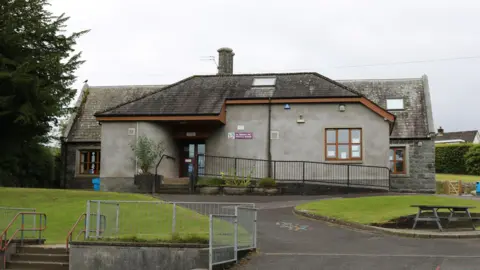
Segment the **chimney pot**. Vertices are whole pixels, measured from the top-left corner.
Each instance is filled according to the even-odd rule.
[[[218,75],[225,74],[233,74],[233,58],[235,54],[234,54],[232,49],[230,48],[225,47],[218,49],[219,57]]]
[[[443,136],[444,132],[444,129],[440,126],[438,130],[438,135],[436,136]]]

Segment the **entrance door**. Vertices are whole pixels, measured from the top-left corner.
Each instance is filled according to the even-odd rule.
[[[205,141],[185,141],[187,142],[182,142],[180,146],[181,150],[180,171],[179,173],[180,177],[189,177],[190,173],[193,173],[195,162],[195,156],[205,154]],[[205,157],[201,156],[198,161],[199,175],[203,174],[204,162]]]

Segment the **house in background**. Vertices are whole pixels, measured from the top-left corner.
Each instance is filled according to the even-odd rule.
[[[91,178],[99,176],[109,190],[129,191],[133,184],[133,177],[138,170],[132,162],[132,153],[130,146],[141,134],[167,143],[166,153],[176,158],[161,164],[159,170],[164,177],[174,179],[188,176],[190,158],[200,154],[231,157],[271,160],[298,160],[336,164],[354,164],[387,167],[391,169],[392,188],[396,190],[422,191],[431,192],[435,190],[434,145],[433,137],[435,133],[427,77],[408,79],[376,80],[349,80],[335,81],[314,72],[297,73],[233,74],[233,50],[223,47],[219,52],[219,74],[211,75],[193,76],[167,86],[141,86],[95,87],[84,85],[77,103],[78,113],[71,118],[64,135],[65,139],[62,147],[66,165],[65,184],[71,188],[91,187]],[[325,176],[325,171],[313,171],[309,177],[317,179]]]
[[[435,138],[435,144],[449,144],[468,143],[479,144],[480,142],[480,135],[478,131],[478,130],[465,131],[447,132],[445,133],[441,126],[438,130],[438,134]]]

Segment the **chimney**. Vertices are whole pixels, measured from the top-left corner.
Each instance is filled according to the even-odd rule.
[[[438,130],[438,132],[437,136],[443,136],[444,132],[444,129],[440,126]]]
[[[225,48],[222,48],[218,49],[219,57],[218,71],[217,75],[228,74],[233,74],[233,58],[235,54],[234,54],[232,49],[224,47]]]

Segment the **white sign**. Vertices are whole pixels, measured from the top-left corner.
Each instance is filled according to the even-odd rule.
[[[228,139],[235,139],[235,132],[228,132]]]
[[[188,137],[192,137],[196,136],[196,132],[186,132],[186,136]]]
[[[244,130],[245,128],[245,126],[243,125],[238,125],[237,128],[237,130]]]

